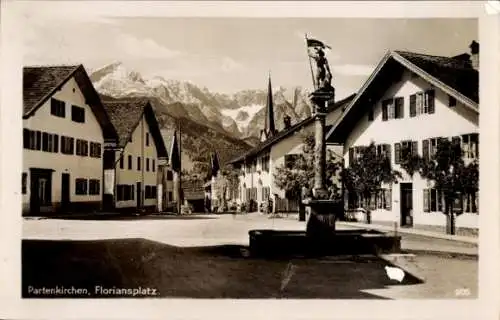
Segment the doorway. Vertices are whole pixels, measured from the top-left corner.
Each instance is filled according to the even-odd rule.
[[[30,168],[30,212],[33,214],[37,214],[43,212],[50,211],[52,208],[52,174],[53,170],[49,169]]]
[[[64,212],[65,211],[69,209],[70,199],[70,174],[68,173],[62,173],[61,180],[61,208]]]
[[[141,182],[137,182],[136,185],[136,196],[137,200],[136,201],[137,205],[137,209],[140,209],[142,206],[142,195]]]
[[[413,200],[412,196],[413,192],[413,187],[412,183],[400,183],[400,189],[401,195],[400,193],[401,217],[401,226],[408,227],[413,226]]]

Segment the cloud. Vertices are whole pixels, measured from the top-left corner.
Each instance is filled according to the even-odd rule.
[[[241,70],[243,69],[243,65],[237,62],[233,59],[229,57],[223,57],[221,62],[222,62],[221,70],[226,73],[228,73]]]
[[[333,74],[338,73],[343,75],[356,76],[366,76],[370,75],[373,71],[374,70],[374,66],[370,65],[352,64],[344,64],[342,65],[334,65],[331,67],[332,71]]]
[[[159,44],[153,40],[148,38],[143,38],[141,39],[129,34],[121,33],[115,38],[115,43],[117,48],[123,50],[123,53],[129,56],[139,58],[154,59],[171,58],[179,55],[180,52],[169,49],[166,47]]]

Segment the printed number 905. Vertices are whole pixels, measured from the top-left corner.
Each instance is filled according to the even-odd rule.
[[[470,296],[471,292],[470,293],[470,289],[466,288],[457,288],[459,289],[455,289],[455,296],[459,296],[462,297],[466,296]]]

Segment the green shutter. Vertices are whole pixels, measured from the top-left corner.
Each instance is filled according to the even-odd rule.
[[[383,121],[387,121],[388,119],[388,105],[387,100],[382,102],[382,119]]]
[[[426,160],[430,160],[429,147],[429,140],[423,140],[422,143],[423,158]]]
[[[410,96],[410,117],[415,117],[416,115],[416,95],[414,94]]]
[[[395,163],[398,164],[401,162],[401,143],[395,143]]]
[[[389,188],[384,190],[385,202],[385,209],[390,210],[392,210],[392,189]]]
[[[418,155],[418,141],[412,141],[411,148],[411,155],[416,156]]]
[[[397,97],[395,100],[395,118],[401,119],[404,118],[404,98],[402,97]]]
[[[428,104],[428,112],[429,114],[433,114],[435,111],[435,94],[434,90],[428,90],[426,93]]]
[[[429,189],[423,189],[423,208],[424,212],[430,212],[429,199]]]

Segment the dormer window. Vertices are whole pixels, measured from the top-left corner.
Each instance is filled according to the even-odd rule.
[[[456,98],[455,98],[451,96],[449,96],[449,100],[448,103],[449,107],[454,107],[456,106],[457,102]]]

